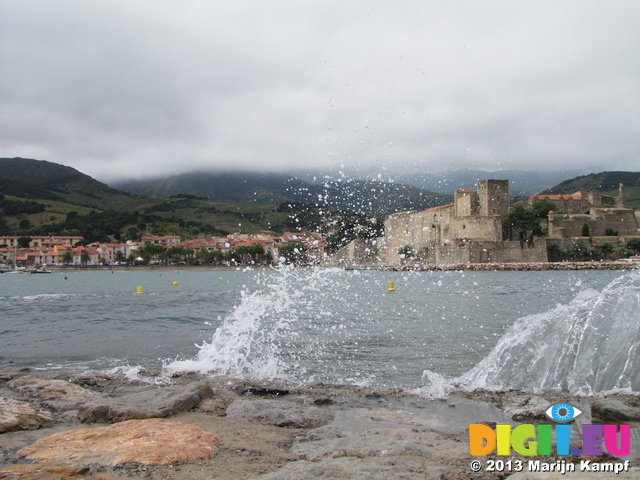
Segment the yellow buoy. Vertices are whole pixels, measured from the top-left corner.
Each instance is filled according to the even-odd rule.
[[[143,288],[142,286],[138,286],[137,289],[137,294],[143,294]]]
[[[174,286],[178,286],[179,285],[177,281],[175,281],[171,284]]]
[[[388,283],[388,291],[392,292],[395,291],[395,283],[391,281],[389,282]]]
[[[223,277],[219,277],[219,280],[223,280]]]

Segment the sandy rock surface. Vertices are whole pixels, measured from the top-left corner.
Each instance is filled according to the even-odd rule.
[[[35,408],[28,403],[5,398],[0,396],[0,433],[9,432],[19,430],[31,430],[39,428],[52,426],[53,422],[52,418],[48,415]]]
[[[0,469],[0,480],[133,480],[129,477],[118,477],[105,473],[92,473],[90,468],[86,467],[77,467],[61,464],[29,464],[25,465],[16,465],[7,467]]]
[[[76,465],[84,465],[97,464],[103,466],[111,466],[129,462],[145,464],[165,464],[212,458],[213,450],[221,442],[218,437],[189,424],[161,419],[148,419],[146,420],[131,420],[104,427],[77,429],[44,437],[32,444],[21,449],[17,454],[28,459],[43,462],[64,462]]]

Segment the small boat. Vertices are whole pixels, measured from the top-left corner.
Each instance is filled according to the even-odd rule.
[[[51,274],[52,272],[43,268],[39,268],[41,269],[32,270],[28,273],[35,274]]]
[[[30,273],[26,270],[24,269],[13,269],[11,270],[5,271],[4,274],[26,274]]]

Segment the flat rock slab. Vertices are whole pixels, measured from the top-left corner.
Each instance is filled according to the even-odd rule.
[[[99,464],[105,466],[111,466],[131,462],[146,464],[165,464],[211,458],[214,447],[221,443],[219,438],[192,425],[163,419],[128,420],[106,427],[78,429],[47,436],[20,450],[17,454],[31,460],[45,462],[62,462],[77,465]]]
[[[326,459],[318,462],[300,461],[289,463],[276,472],[257,477],[253,480],[293,480],[306,479],[327,480],[332,479],[371,480],[386,480],[390,479],[405,480],[440,480],[444,478],[451,478],[445,476],[447,470],[443,467],[425,462],[418,459],[411,459],[405,458],[401,461],[388,459],[372,458],[363,459],[351,457],[343,457]]]
[[[75,467],[59,464],[30,464],[26,465],[14,465],[0,469],[0,480],[133,480],[129,477],[118,477],[104,473],[91,473],[89,467]]]
[[[629,421],[640,421],[640,408],[633,407],[615,398],[604,398],[593,401],[591,407],[593,415],[598,417],[598,419],[604,422],[617,423],[623,423]]]
[[[549,407],[551,405],[549,401],[541,397],[534,395],[521,395],[505,400],[503,407],[506,416],[518,422],[524,422],[535,419],[540,420],[546,419],[545,412]]]
[[[329,458],[348,457],[366,458],[371,457],[420,457],[436,463],[443,461],[460,460],[468,458],[468,444],[452,439],[450,435],[431,430],[417,422],[410,421],[410,413],[401,411],[375,411],[367,409],[350,409],[336,412],[335,420],[331,424],[309,431],[292,446],[291,451],[306,460],[314,462]]]
[[[48,427],[53,425],[53,421],[50,417],[24,402],[0,397],[0,433],[22,430],[34,430],[43,427]]]
[[[28,376],[24,376],[15,378],[7,383],[8,388],[30,398],[41,402],[51,409],[58,410],[66,410],[74,408],[78,405],[89,400],[98,397],[96,393],[64,380],[46,379]]]
[[[81,422],[90,423],[114,423],[128,420],[166,417],[190,410],[196,407],[205,399],[214,396],[211,388],[205,382],[198,382],[187,385],[180,385],[147,390],[114,398],[102,397],[86,403],[80,406],[78,410],[78,418]]]
[[[240,418],[265,424],[282,427],[303,428],[315,428],[326,424],[332,421],[334,416],[330,411],[316,407],[297,404],[292,402],[276,400],[257,400],[253,401],[241,400],[237,400],[228,407],[227,412],[227,416],[231,418]]]

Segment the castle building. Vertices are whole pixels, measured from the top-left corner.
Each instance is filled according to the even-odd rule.
[[[480,180],[477,185],[477,192],[472,190],[455,190],[453,203],[418,212],[414,211],[391,214],[385,220],[385,235],[377,243],[378,256],[381,262],[391,266],[400,265],[412,260],[397,253],[411,251],[413,259],[423,264],[482,263],[521,261],[546,261],[546,250],[543,245],[539,247],[513,242],[507,239],[503,227],[503,221],[509,213],[510,203],[509,180]]]
[[[480,263],[544,262],[548,260],[546,239],[542,238],[533,242],[524,242],[519,238],[513,240],[503,226],[511,207],[508,180],[478,180],[477,191],[467,189],[454,191],[454,203],[431,208],[423,211],[408,211],[391,214],[385,218],[385,236],[374,240],[357,240],[342,249],[331,261],[335,264],[358,264],[381,265],[394,267],[414,263],[425,265],[436,265]],[[594,235],[608,235],[613,230],[621,235],[637,235],[638,225],[633,209],[623,208],[624,200],[600,194],[584,194],[578,192],[571,195],[532,195],[526,204],[531,208],[539,201],[546,200],[553,202],[559,212],[550,212],[548,221],[542,222],[547,239],[564,239],[570,237],[581,237],[584,223],[589,226]]]

